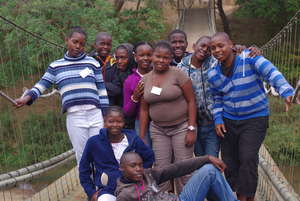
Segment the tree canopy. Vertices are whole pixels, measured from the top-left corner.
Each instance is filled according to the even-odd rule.
[[[164,33],[164,28],[159,10],[147,7],[141,8],[137,11],[133,10],[122,10],[116,17],[115,13],[116,11],[114,7],[109,1],[101,0],[87,0],[83,1],[63,0],[33,0],[27,1],[12,0],[8,1],[0,1],[0,14],[31,31],[37,33],[43,37],[61,44],[64,39],[64,35],[71,26],[82,26],[87,32],[89,36],[89,42],[93,41],[97,32],[102,31],[107,31],[113,35],[114,45],[123,42],[135,42],[141,40],[153,41],[159,39]]]
[[[147,6],[139,7],[139,9],[126,9],[116,10],[115,5],[109,1],[105,0],[83,0],[79,1],[69,0],[8,0],[10,1],[0,0],[0,16],[5,18],[33,33],[38,35],[61,46],[64,46],[65,35],[72,26],[82,26],[88,34],[88,38],[86,50],[90,52],[91,46],[94,42],[96,34],[101,31],[105,31],[111,33],[113,38],[113,46],[124,42],[135,43],[141,41],[153,42],[161,38],[165,35],[165,27],[161,13],[162,10]],[[63,48],[59,50],[50,44],[31,36],[0,19],[0,68],[0,88],[15,80],[20,76],[26,76],[36,72],[43,72],[49,63],[55,59],[62,57]]]
[[[237,3],[240,7],[239,11],[239,15],[244,16],[251,17],[255,16],[270,20],[274,23],[279,25],[283,25],[287,23],[290,18],[300,9],[300,1],[298,0],[236,0],[236,5]]]

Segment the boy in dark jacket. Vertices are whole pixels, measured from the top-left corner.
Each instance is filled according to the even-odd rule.
[[[161,169],[154,168],[144,169],[143,166],[143,160],[137,153],[131,152],[126,152],[121,158],[120,164],[123,175],[118,181],[116,193],[117,201],[203,201],[210,190],[218,197],[220,201],[237,201],[229,185],[224,178],[221,173],[226,167],[224,163],[216,157],[210,156],[198,157],[178,162]],[[195,172],[184,187],[182,192],[178,196],[174,194],[160,191],[158,185],[159,184],[168,180],[188,174],[192,173],[194,170]],[[212,163],[213,165],[207,163]]]
[[[151,167],[154,161],[154,152],[137,136],[135,132],[131,130],[123,129],[124,125],[124,115],[122,109],[116,105],[108,108],[104,121],[104,128],[100,130],[100,134],[89,138],[86,144],[79,167],[79,174],[80,182],[90,200],[95,201],[107,201],[109,196],[113,200],[117,180],[121,175],[119,168],[120,159],[123,153],[128,152],[136,152],[140,154],[144,163],[144,167],[147,168]]]
[[[102,72],[104,80],[106,79],[106,72],[114,63],[115,62],[113,57],[111,56],[112,42],[112,37],[109,33],[105,32],[99,32],[96,37],[94,45],[94,49],[89,55],[96,59],[100,64],[102,68]]]

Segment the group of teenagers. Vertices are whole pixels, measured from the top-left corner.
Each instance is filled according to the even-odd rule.
[[[260,49],[254,47],[246,48],[234,44],[226,33],[220,31],[212,36],[201,36],[193,45],[193,53],[187,52],[187,34],[181,30],[173,30],[168,36],[167,40],[157,42],[154,46],[146,42],[140,42],[134,45],[127,43],[117,46],[112,54],[112,36],[105,32],[98,33],[94,43],[94,50],[89,54],[85,53],[87,34],[81,27],[73,27],[66,37],[67,51],[62,59],[52,62],[43,76],[26,95],[15,100],[18,107],[32,104],[42,93],[53,85],[59,90],[62,101],[62,112],[67,113],[66,118],[67,131],[75,153],[79,171],[80,182],[90,201],[200,201],[206,198],[210,201],[218,200],[223,201],[253,201],[256,193],[258,174],[258,152],[266,134],[269,112],[267,96],[262,85],[264,81],[274,87],[286,103],[286,110],[290,107],[294,90],[273,64],[261,55]],[[222,160],[218,158],[221,149]],[[226,179],[222,175],[224,171]]]

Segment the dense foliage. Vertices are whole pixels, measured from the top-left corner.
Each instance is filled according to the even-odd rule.
[[[279,25],[283,25],[287,23],[290,18],[300,9],[300,1],[298,0],[250,0],[252,1],[246,0],[236,0],[236,4],[240,5],[239,14],[243,16],[252,17],[254,16],[263,18],[271,21],[275,24]]]
[[[266,146],[276,163],[280,165],[288,165],[292,166],[296,165],[300,165],[300,117],[299,115],[300,111],[300,107],[298,107],[295,104],[287,114],[284,110],[284,102],[281,98],[271,97],[270,100],[271,114],[270,116],[268,133],[264,142]]]
[[[64,47],[64,40],[66,32],[73,26],[82,26],[88,34],[88,40],[87,51],[90,51],[96,35],[100,31],[106,31],[112,34],[114,47],[118,43],[126,42],[135,43],[139,41],[155,41],[161,38],[165,30],[162,18],[160,14],[161,10],[150,7],[142,7],[137,10],[122,9],[120,13],[115,13],[115,9],[109,1],[101,0],[88,0],[84,1],[62,0],[33,0],[27,1],[12,0],[8,1],[0,1],[0,15],[23,27],[29,31],[37,34],[46,39]],[[0,19],[0,86],[6,86],[16,80],[21,76],[26,77],[31,74],[37,72],[43,72],[49,62],[62,56],[63,50],[48,43],[35,38],[11,25]]]
[[[2,108],[0,116],[0,173],[9,171],[10,170],[23,167],[38,162],[45,160],[60,154],[70,149],[71,147],[65,127],[65,117],[58,112],[48,112],[44,114],[28,114],[24,121],[16,121],[10,109],[6,109]]]

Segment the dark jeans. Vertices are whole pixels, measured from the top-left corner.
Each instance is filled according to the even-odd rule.
[[[220,140],[215,131],[215,126],[213,121],[210,123],[208,123],[204,125],[199,124],[197,132],[197,139],[195,143],[195,147],[194,152],[196,156],[211,155],[217,157],[218,157],[220,148]]]
[[[258,155],[259,149],[265,137],[268,125],[268,117],[259,117],[245,120],[232,120],[224,118],[225,127],[227,132],[221,142],[221,151],[223,160],[227,166],[225,170],[225,175],[227,180],[231,186],[234,191],[237,191],[237,193],[248,197],[254,197],[256,190],[258,178]]]

